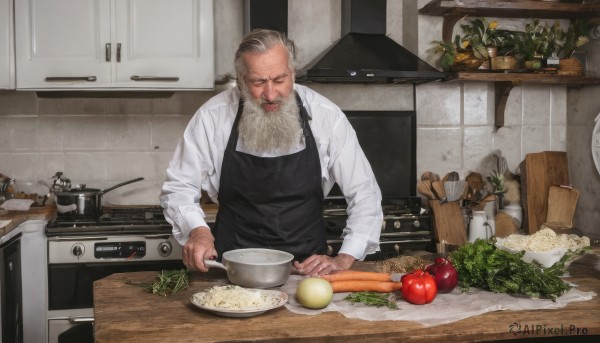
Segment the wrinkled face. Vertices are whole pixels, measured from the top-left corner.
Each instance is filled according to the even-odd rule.
[[[292,93],[293,89],[294,76],[294,71],[289,68],[288,57],[288,53],[286,49],[283,45],[278,45],[264,53],[246,53],[243,57],[247,72],[244,76],[244,82],[248,92],[254,100],[267,112],[273,112],[278,111],[281,107],[282,101]]]

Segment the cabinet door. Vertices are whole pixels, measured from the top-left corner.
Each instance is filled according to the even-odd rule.
[[[106,53],[110,43],[110,0],[15,0],[15,30],[16,40],[17,88],[74,88],[107,87],[111,85],[111,70],[110,55]]]
[[[12,26],[13,28],[13,17],[12,0],[0,0],[0,89],[15,89],[14,72],[14,61],[13,57],[14,51],[14,43]]]
[[[214,88],[213,5],[212,0],[120,0],[116,2],[115,44],[117,48],[116,69],[116,86],[120,88],[131,88],[144,87],[165,89],[166,88],[183,88],[210,89]]]

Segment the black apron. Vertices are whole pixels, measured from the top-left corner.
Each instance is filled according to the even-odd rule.
[[[325,227],[323,221],[323,192],[321,184],[321,170],[317,146],[308,122],[309,117],[297,93],[296,100],[300,109],[301,123],[305,140],[305,148],[293,154],[276,157],[259,157],[236,150],[239,135],[238,127],[243,109],[243,101],[241,100],[224,155],[219,190],[219,209],[213,231],[215,238],[215,247],[220,257],[226,251],[243,248],[268,248],[286,251],[294,255],[296,260],[301,261],[314,254],[325,254],[326,248]]]

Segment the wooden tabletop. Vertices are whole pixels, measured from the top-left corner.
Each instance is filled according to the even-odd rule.
[[[509,332],[509,326],[516,321],[523,324],[544,326],[548,328],[562,328],[560,335],[573,335],[577,334],[600,335],[600,298],[596,295],[592,300],[572,303],[561,309],[525,311],[497,311],[438,326],[426,327],[412,321],[368,321],[357,319],[349,319],[337,312],[327,312],[317,315],[302,315],[293,313],[282,307],[252,318],[226,318],[207,313],[191,304],[190,297],[197,291],[214,285],[227,283],[226,274],[221,270],[214,270],[207,274],[193,273],[190,288],[171,296],[163,297],[150,294],[139,285],[129,284],[126,280],[139,283],[151,283],[157,272],[146,272],[115,274],[94,283],[94,293],[95,339],[97,343],[120,342],[285,342],[378,342],[403,341],[420,342],[443,341],[458,342],[523,338],[528,336],[516,336]],[[586,255],[573,263],[569,269],[570,276],[568,280],[577,284],[579,290],[600,293],[600,249],[595,248],[594,253]],[[373,262],[356,262],[356,268],[366,270],[374,268]],[[546,337],[542,333],[528,337]]]

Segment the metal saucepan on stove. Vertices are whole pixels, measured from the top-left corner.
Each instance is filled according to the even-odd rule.
[[[79,216],[92,217],[100,215],[102,211],[102,203],[101,199],[103,194],[122,186],[135,182],[143,180],[143,176],[138,178],[123,182],[104,190],[89,188],[88,189],[84,183],[78,187],[63,191],[55,192],[57,211],[59,215],[65,214]]]
[[[229,281],[234,284],[245,287],[256,288],[267,288],[280,286],[286,283],[290,275],[292,265],[293,255],[287,252],[271,249],[249,248],[247,249],[238,249],[225,252],[222,257],[222,263],[211,260],[205,260],[204,262],[207,267],[216,267],[226,270]]]

